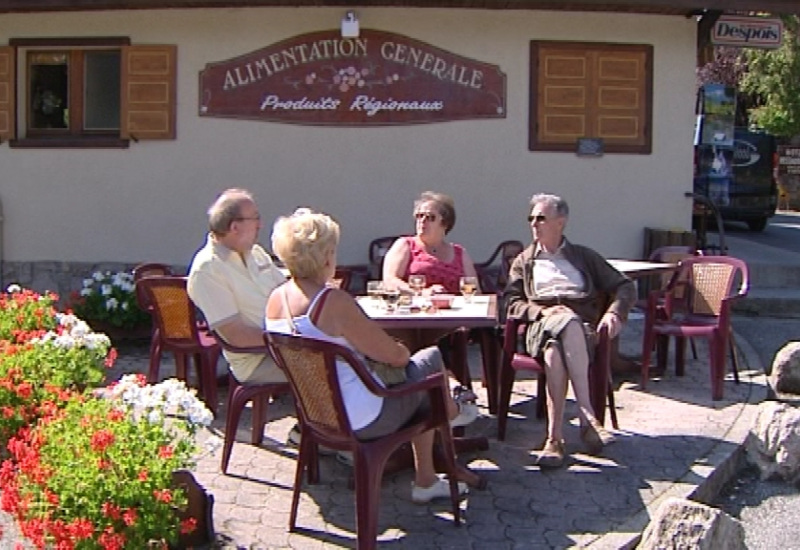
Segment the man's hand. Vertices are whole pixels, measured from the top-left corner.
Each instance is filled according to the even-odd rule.
[[[598,324],[598,332],[603,326],[607,327],[609,338],[612,339],[619,335],[622,329],[623,323],[620,317],[616,313],[610,312],[606,312],[603,316]]]

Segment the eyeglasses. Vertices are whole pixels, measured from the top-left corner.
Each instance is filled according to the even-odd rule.
[[[233,220],[235,221],[260,221],[262,216],[258,215],[254,215],[256,216],[246,217],[238,217]]]
[[[529,223],[537,223],[546,221],[547,217],[541,214],[534,215],[532,214],[527,217]]]
[[[434,222],[439,218],[436,214],[428,212],[418,212],[414,214],[415,219],[420,220],[424,219],[430,222]]]

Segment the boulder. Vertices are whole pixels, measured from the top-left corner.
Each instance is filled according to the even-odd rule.
[[[793,394],[800,395],[800,341],[790,341],[783,346],[777,353],[773,361],[769,378],[769,384],[776,393],[781,394]]]
[[[740,522],[719,509],[688,500],[677,498],[668,498],[662,503],[646,528],[637,549],[642,550],[658,550],[684,548],[707,550],[722,548],[729,550],[746,549],[744,529]]]
[[[792,483],[797,483],[800,479],[800,410],[787,404],[771,401],[767,401],[760,404],[752,427],[746,441],[747,459],[758,466],[762,479],[781,478]]]

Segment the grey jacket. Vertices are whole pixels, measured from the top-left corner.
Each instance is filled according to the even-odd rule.
[[[635,285],[630,279],[616,270],[598,253],[587,247],[570,243],[565,237],[563,251],[567,260],[583,274],[586,287],[582,296],[559,301],[572,309],[586,322],[596,326],[603,314],[607,311],[613,312],[625,321],[637,298]],[[510,269],[509,280],[503,295],[507,316],[533,321],[540,317],[542,309],[560,303],[553,297],[537,297],[533,277],[535,242],[526,248],[514,261]]]

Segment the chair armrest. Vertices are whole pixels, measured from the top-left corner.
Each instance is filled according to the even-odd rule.
[[[233,345],[224,340],[216,331],[208,329],[208,331],[220,345],[223,350],[234,353],[254,354],[261,355],[269,355],[269,351],[266,345],[260,346],[250,346],[242,347]]]

